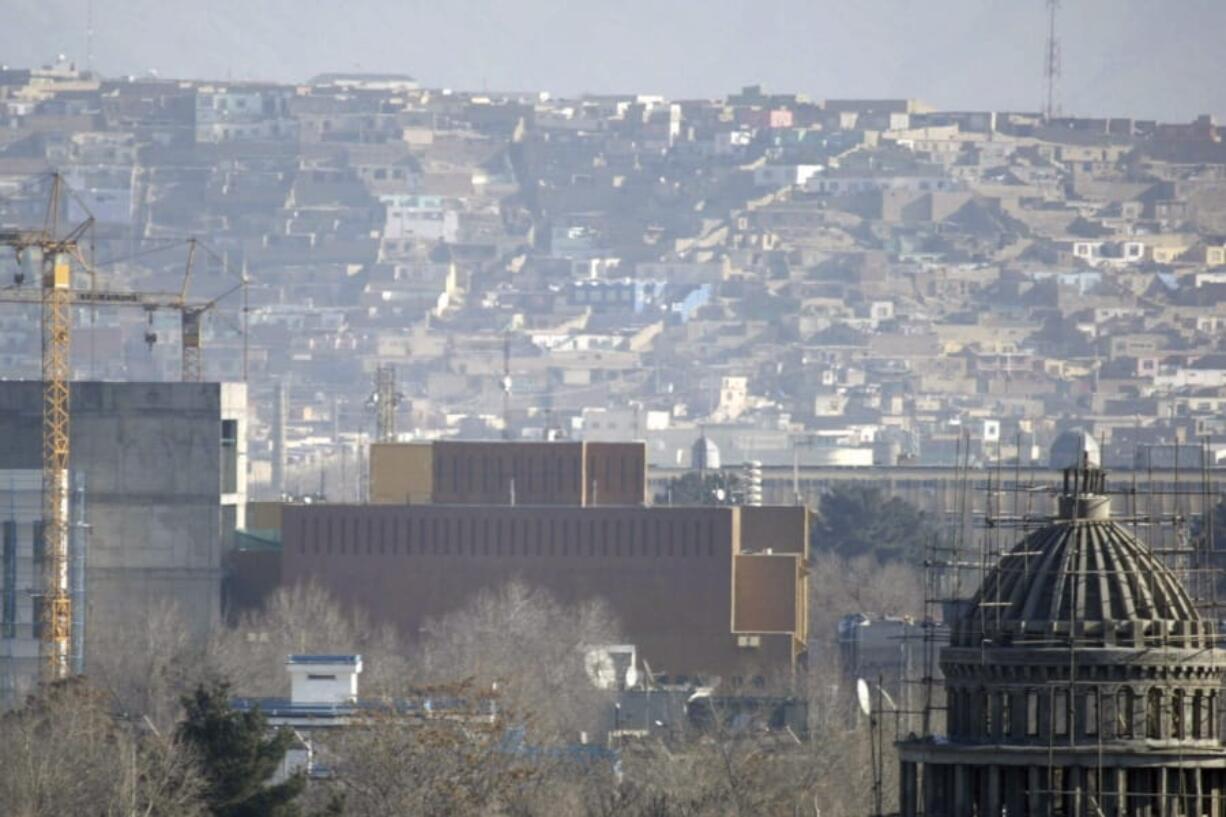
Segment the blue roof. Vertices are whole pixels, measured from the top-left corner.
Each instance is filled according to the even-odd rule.
[[[288,659],[290,664],[352,664],[356,665],[362,659],[359,654],[338,655],[290,655]]]

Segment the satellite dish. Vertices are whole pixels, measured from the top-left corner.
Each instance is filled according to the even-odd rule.
[[[637,668],[632,665],[625,671],[625,682],[626,688],[631,689],[637,686],[639,678]]]
[[[871,697],[870,689],[868,683],[862,678],[858,678],[856,684],[856,691],[859,707],[866,716],[871,716],[872,712]]]
[[[715,490],[715,496],[718,501],[723,501],[726,497],[726,493],[723,488],[719,488]]]

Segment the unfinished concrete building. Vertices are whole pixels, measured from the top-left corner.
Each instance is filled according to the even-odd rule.
[[[922,813],[931,817],[1037,817],[1223,815],[1226,811],[1226,752],[1220,731],[1220,704],[1224,665],[1213,622],[1201,616],[1187,588],[1149,547],[1111,517],[1103,471],[1088,467],[1067,470],[1055,520],[1025,538],[1001,558],[952,629],[951,643],[940,652],[947,702],[947,734],[900,741],[900,804],[903,817]]]
[[[88,536],[83,555],[85,564],[79,630],[87,634],[83,647],[85,666],[104,634],[120,634],[162,603],[174,603],[187,623],[201,634],[219,622],[222,556],[235,529],[244,525],[246,490],[246,384],[80,382],[72,384],[71,468],[76,489],[70,499]],[[39,571],[42,386],[32,381],[0,382],[0,475],[0,521],[5,522],[4,570],[0,572],[0,598],[12,601],[12,626],[0,634],[0,656],[24,654],[37,640],[38,617],[31,606],[43,584]],[[0,676],[23,675],[10,663]],[[0,605],[0,618],[9,623],[5,609]]]

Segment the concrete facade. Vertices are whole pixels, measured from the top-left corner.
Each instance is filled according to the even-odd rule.
[[[153,605],[172,601],[201,635],[219,622],[222,554],[235,529],[245,525],[246,475],[246,384],[81,382],[72,384],[71,468],[83,481],[90,535],[86,587],[85,631],[112,630],[140,619]],[[0,469],[40,470],[42,401],[40,382],[0,382]],[[5,485],[0,485],[0,507],[4,506]],[[91,646],[85,643],[87,665]]]

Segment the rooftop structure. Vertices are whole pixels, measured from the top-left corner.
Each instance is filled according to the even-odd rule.
[[[290,655],[286,665],[291,677],[291,693],[290,704],[295,705],[304,704],[309,705],[355,703],[358,696],[358,677],[362,671],[361,655]]]
[[[525,442],[437,441],[430,443],[379,443],[371,446],[371,497],[375,503],[397,503],[455,505],[628,506],[642,505],[646,498],[646,457],[643,443],[565,442]]]

